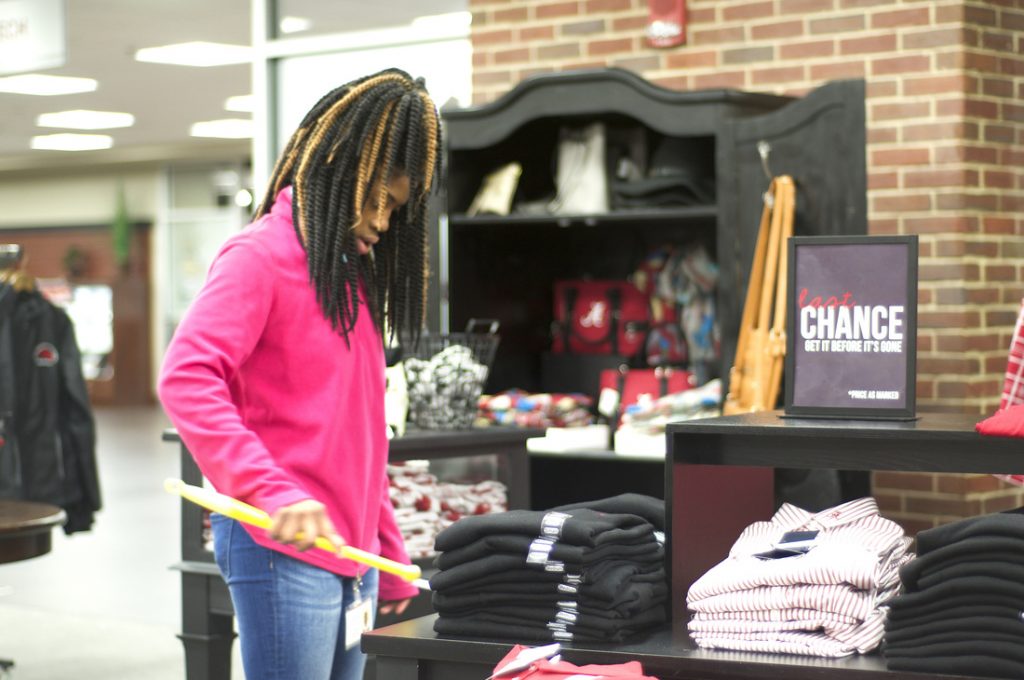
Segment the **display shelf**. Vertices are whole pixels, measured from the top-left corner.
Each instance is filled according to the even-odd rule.
[[[667,427],[666,494],[667,534],[673,554],[671,587],[675,617],[683,617],[682,598],[692,583],[726,555],[733,541],[746,526],[771,515],[774,505],[772,471],[777,467],[808,469],[861,470],[888,470],[960,473],[1024,473],[1024,459],[1018,439],[980,436],[973,429],[978,416],[942,413],[924,414],[912,421],[792,418],[774,411],[674,423]]]
[[[546,458],[568,460],[591,461],[613,461],[626,463],[635,462],[664,463],[665,455],[645,454],[624,454],[609,450],[572,450],[559,452],[549,451],[529,451],[530,458]]]
[[[923,680],[932,674],[888,670],[878,653],[833,659],[793,655],[705,650],[696,647],[686,633],[685,594],[692,582],[724,557],[736,536],[751,522],[765,519],[773,511],[773,467],[898,470],[936,472],[1023,473],[1024,465],[1019,439],[981,436],[973,430],[978,417],[964,414],[925,414],[911,422],[783,418],[779,411],[678,422],[668,425],[665,466],[668,530],[667,560],[671,569],[672,625],[628,645],[566,645],[563,656],[573,663],[617,663],[628,660],[641,661],[646,674],[669,680]],[[468,680],[485,677],[508,651],[513,641],[443,639],[432,632],[433,615],[377,630],[363,637],[363,646],[390,680],[425,680],[429,678]]]
[[[203,534],[204,509],[182,498],[181,505],[181,561],[171,566],[182,574],[182,632],[179,636],[186,650],[186,680],[219,680],[230,676],[234,613],[228,591],[213,560],[213,554],[204,547]],[[545,433],[542,429],[494,427],[452,431],[410,429],[405,436],[389,441],[389,461],[444,459],[490,455],[497,456],[500,481],[507,485],[509,508],[528,508],[530,503],[530,472],[525,440]],[[162,441],[179,444],[182,481],[198,486],[203,483],[202,475],[176,430],[167,428],[162,434]],[[414,599],[404,617],[418,616],[431,612],[428,593]],[[380,626],[399,621],[402,617],[388,615],[377,618]],[[413,561],[426,571],[432,569],[432,557]]]
[[[685,621],[685,595],[693,582],[728,554],[729,547],[742,530],[752,522],[763,520],[771,514],[771,470],[778,466],[813,469],[914,471],[940,473],[1024,473],[1024,460],[1019,439],[981,436],[973,428],[980,417],[968,414],[926,413],[911,421],[791,418],[775,411],[669,424],[667,433],[666,486],[667,551],[671,556],[672,580],[670,586],[674,621]],[[888,672],[876,656],[878,678],[929,677],[921,674]],[[774,660],[773,655],[756,655],[760,665]]]
[[[799,188],[794,230],[799,235],[860,234],[867,233],[863,81],[832,82],[799,98],[720,89],[681,92],[659,87],[630,72],[613,68],[545,74],[522,81],[505,95],[480,107],[442,111],[446,127],[444,207],[447,220],[439,223],[437,267],[443,282],[439,307],[448,311],[447,328],[463,328],[471,318],[495,318],[501,323],[501,339],[485,390],[491,394],[514,388],[532,392],[584,392],[597,399],[595,371],[551,353],[555,282],[563,280],[628,280],[650,253],[667,245],[680,250],[700,245],[720,267],[715,306],[721,333],[721,359],[708,373],[722,378],[725,393],[737,338],[743,297],[767,184],[757,143],[769,142],[771,171],[792,175]],[[707,194],[681,198],[671,207],[652,200],[648,207],[627,206],[611,191],[608,211],[593,215],[539,215],[514,211],[525,203],[534,210],[552,198],[556,183],[556,157],[563,130],[602,122],[609,164],[626,156],[652,169],[658,148],[671,148],[687,177]],[[645,458],[563,458],[536,458],[531,481],[535,510],[578,500],[581,493],[596,495],[606,490],[644,492],[650,490],[652,461]],[[486,175],[513,161],[522,167],[509,215],[467,215]],[[611,490],[604,478],[613,462],[619,481]],[[549,477],[574,478],[572,490]],[[664,486],[660,473],[652,481],[661,497]]]
[[[712,221],[718,218],[717,206],[702,206],[704,205],[666,209],[624,209],[613,212],[589,215],[526,215],[522,214],[469,216],[460,214],[449,215],[449,225],[455,227],[489,227],[498,226],[545,225],[552,224],[562,227],[577,225],[587,226],[633,224],[641,222],[654,224],[659,222],[676,224]]]
[[[757,143],[769,142],[771,171],[792,175],[800,189],[795,218],[795,233],[803,235],[867,233],[863,81],[836,81],[798,98],[721,89],[682,92],[660,87],[627,70],[611,68],[543,74],[524,80],[499,99],[478,107],[441,111],[446,125],[444,213],[449,217],[437,240],[443,250],[436,261],[448,285],[440,292],[448,310],[449,328],[462,328],[470,318],[498,318],[502,337],[486,389],[491,393],[515,387],[532,392],[546,391],[542,354],[550,350],[554,281],[569,279],[626,279],[651,251],[667,244],[680,248],[701,244],[720,268],[716,307],[722,333],[722,361],[717,371],[725,383],[734,353],[742,300],[767,183]],[[690,180],[712,197],[679,197],[676,205],[624,206],[610,192],[609,211],[591,216],[516,214],[515,207],[526,203],[534,208],[553,198],[556,160],[561,132],[597,122],[605,125],[607,162],[626,157],[653,168],[657,149],[667,141]],[[521,165],[510,215],[466,215],[487,174],[511,162]]]
[[[774,411],[673,423],[667,427],[670,456],[675,462],[697,465],[781,466],[865,470],[901,470],[976,473],[1019,473],[1024,469],[1020,440],[1004,437],[985,437],[976,433],[973,428],[981,416],[945,413],[923,414],[911,421],[794,418],[786,417],[779,411]]]

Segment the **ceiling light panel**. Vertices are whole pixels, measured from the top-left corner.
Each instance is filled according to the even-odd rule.
[[[194,41],[155,47],[144,48],[137,51],[135,55],[136,60],[144,62],[199,67],[206,67],[248,63],[251,59],[251,49],[245,46],[199,41]]]
[[[245,119],[220,119],[216,120],[202,121],[193,124],[190,129],[191,136],[200,137],[238,139],[253,137],[253,121]]]
[[[105,149],[111,148],[113,144],[113,138],[107,135],[66,133],[34,136],[31,141],[31,148],[45,150],[79,151]]]
[[[309,30],[312,26],[312,21],[306,17],[286,16],[279,21],[279,29],[282,34],[290,34],[302,32]]]
[[[69,77],[40,74],[23,74],[19,75],[0,78],[0,92],[44,96],[51,96],[96,91],[98,84],[96,80],[88,78]]]
[[[225,109],[229,111],[238,112],[244,112],[253,113],[255,106],[254,95],[241,95],[229,97],[225,102]]]
[[[100,111],[79,109],[41,114],[37,117],[37,126],[44,127],[91,130],[131,127],[135,120],[131,113]]]

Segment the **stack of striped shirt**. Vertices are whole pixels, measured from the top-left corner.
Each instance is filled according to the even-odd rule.
[[[970,518],[920,532],[917,537],[920,557],[900,570],[905,592],[892,601],[883,650],[888,668],[926,673],[967,675],[981,677],[1024,678],[1024,514],[1018,510]]]
[[[643,516],[652,506],[657,506],[657,521],[663,525],[663,502],[645,497],[629,494],[596,502],[593,507],[569,507],[548,511],[515,511],[462,518],[439,534],[435,546],[440,553],[434,562],[440,570],[430,578],[434,606],[439,615],[433,627],[438,634],[529,642],[548,641],[623,641],[667,621],[667,583],[664,566],[664,548],[654,525]],[[631,507],[641,514],[629,513]]]
[[[882,640],[887,602],[898,592],[900,567],[914,558],[908,549],[912,541],[898,524],[880,517],[874,498],[862,498],[814,514],[785,503],[768,522],[758,522],[746,528],[731,549],[728,557],[697,580],[688,591],[687,605],[692,614],[688,627],[693,640],[703,648],[839,657],[873,650]],[[784,541],[794,531],[802,543]]]

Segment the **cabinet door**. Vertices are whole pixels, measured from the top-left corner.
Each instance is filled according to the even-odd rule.
[[[794,230],[796,235],[854,235],[867,233],[866,188],[865,86],[862,80],[833,81],[776,111],[755,117],[728,120],[724,124],[718,148],[718,203],[721,217],[718,234],[718,255],[721,271],[718,302],[722,336],[723,376],[726,380],[735,355],[735,345],[763,204],[762,197],[770,182],[757,147],[761,141],[766,142],[770,149],[766,163],[771,175],[789,174],[795,180],[797,197]]]

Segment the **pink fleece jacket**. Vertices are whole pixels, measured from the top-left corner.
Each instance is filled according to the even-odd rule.
[[[361,293],[358,320],[347,342],[324,317],[308,279],[307,259],[292,225],[291,191],[280,191],[270,213],[228,240],[215,258],[205,284],[176,331],[164,358],[158,389],[164,408],[205,476],[216,489],[272,513],[281,507],[310,497],[324,503],[337,530],[349,545],[407,563],[408,559],[389,501],[386,471],[388,448],[384,410],[385,369],[382,341]],[[355,576],[367,568],[314,549],[303,553],[272,541],[264,530],[247,528],[256,542],[343,576]],[[401,599],[418,593],[411,585],[382,572],[380,599]]]

